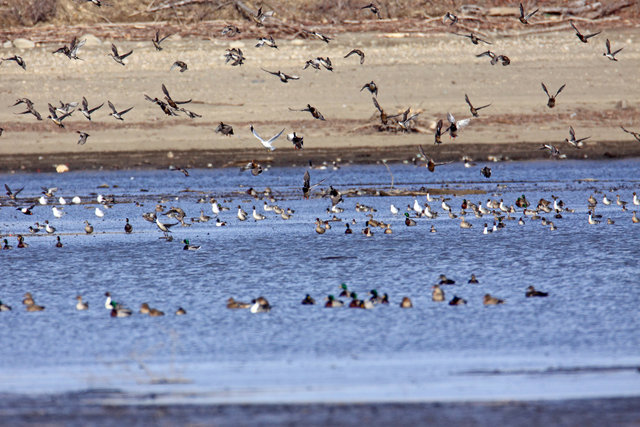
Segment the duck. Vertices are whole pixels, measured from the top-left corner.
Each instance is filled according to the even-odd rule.
[[[582,43],[588,43],[588,39],[593,37],[596,36],[602,32],[603,31],[599,31],[595,33],[584,35],[580,32],[571,20],[569,20],[570,24],[575,31],[577,36]]]
[[[148,304],[149,303],[142,303],[139,310],[139,313],[144,314],[149,314],[151,309],[150,308]]]
[[[372,289],[369,293],[371,296],[372,297],[368,300],[375,304],[379,304],[382,303],[383,299],[383,297],[379,296],[379,295],[376,289]]]
[[[413,306],[412,302],[410,298],[405,296],[402,300],[400,304],[400,307],[403,308],[412,308]]]
[[[548,108],[554,108],[556,103],[556,98],[564,88],[565,88],[566,84],[563,84],[552,97],[548,91],[547,88],[544,83],[541,83],[543,90],[548,97],[548,101],[547,104]]]
[[[267,217],[257,212],[255,206],[253,206],[252,209],[252,217],[253,217],[255,221],[260,221],[265,219]]]
[[[55,245],[55,247],[59,248],[63,247],[63,245],[60,239],[60,236],[57,236],[57,241]]]
[[[7,239],[3,239],[4,244],[3,245],[2,249],[4,250],[8,250],[13,249],[13,246],[9,245],[8,241]]]
[[[124,306],[123,305],[112,300],[111,295],[109,292],[105,292],[105,294],[104,294],[106,298],[104,306],[105,306],[105,309],[111,310],[115,308],[117,309],[124,308]]]
[[[365,60],[365,55],[363,51],[359,49],[352,49],[351,51],[344,56],[344,58],[348,58],[350,56],[355,54],[356,55],[360,57],[360,62],[361,66],[364,62]]]
[[[22,302],[23,305],[29,305],[34,304],[34,301],[31,293],[30,292],[26,292],[24,295]]]
[[[339,295],[339,297],[343,297],[350,298],[352,297],[352,292],[348,290],[347,284],[346,283],[342,283],[341,286],[342,291],[341,292]]]
[[[529,286],[526,291],[525,294],[526,297],[547,297],[549,293],[536,290],[533,286]]]
[[[114,105],[108,99],[108,105],[112,111],[112,113],[109,113],[109,115],[120,121],[124,121],[123,115],[125,114],[134,108],[133,106],[126,109],[125,110],[117,111]]]
[[[526,14],[522,3],[520,3],[519,8],[520,12],[519,21],[524,24],[529,24],[528,20],[535,14],[537,13],[539,9],[535,9],[534,11],[527,14]]]
[[[29,312],[33,312],[44,311],[46,307],[38,305],[34,303],[31,304],[27,304],[26,307],[26,311]]]
[[[475,274],[471,274],[471,278],[468,281],[469,284],[478,284],[479,282],[476,277]]]
[[[588,223],[591,225],[595,225],[600,223],[602,221],[597,220],[593,218],[591,212],[588,215]]]
[[[444,301],[445,295],[444,297],[444,292],[440,287],[439,285],[433,285],[432,288],[432,301],[436,302],[440,302]]]
[[[244,221],[246,220],[248,215],[247,212],[242,209],[240,205],[239,204],[237,213],[237,217],[240,221]]]
[[[216,227],[226,226],[227,224],[226,222],[222,221],[218,218],[216,220]]]
[[[607,205],[611,205],[612,201],[607,198],[606,193],[603,197],[603,201],[602,199],[603,204]]]
[[[196,251],[200,249],[200,246],[198,245],[192,245],[189,243],[189,239],[184,239],[182,243],[184,243],[185,244],[183,248],[183,250]]]
[[[633,192],[633,196],[632,201],[633,205],[640,206],[640,199],[637,195],[636,192]]]
[[[5,304],[0,300],[0,312],[3,311],[11,311],[12,309],[9,305]]]
[[[488,107],[492,105],[490,104],[478,107],[474,107],[471,103],[467,94],[465,94],[465,100],[468,105],[469,105],[472,116],[477,118],[479,115],[478,110],[480,110]],[[477,39],[475,40],[481,40],[479,39],[475,38]],[[477,41],[476,43],[473,44],[477,44]]]
[[[352,292],[351,295],[352,300],[351,301],[349,304],[349,308],[360,308],[361,302],[357,297],[357,294],[354,292]]]
[[[640,222],[640,218],[637,217],[637,212],[635,211],[633,211],[632,220],[633,223],[638,223]]]
[[[269,312],[271,308],[271,307],[267,300],[263,297],[261,296],[256,299],[252,300],[252,304],[250,308],[250,312],[256,314],[254,313]]]
[[[358,308],[365,309],[373,309],[374,307],[374,303],[369,300],[361,300],[360,299]]]
[[[352,234],[353,232],[351,228],[350,227],[349,223],[345,223],[346,228],[345,230],[345,234]]]
[[[82,296],[80,295],[79,294],[76,298],[77,302],[75,308],[80,311],[84,310],[88,310],[89,306],[89,305],[87,302],[83,302],[82,300]]]
[[[431,225],[430,232],[432,233],[436,233],[437,231],[434,225]]]
[[[494,297],[487,293],[487,294],[484,295],[483,299],[483,303],[486,307],[486,305],[491,305],[504,304],[504,300]]]
[[[108,54],[107,55],[112,57],[114,61],[118,63],[123,66],[125,66],[124,59],[133,53],[133,49],[127,53],[123,54],[119,54],[116,46],[112,43],[111,46],[111,50],[112,52]]]
[[[337,299],[332,295],[328,295],[326,299],[326,303],[325,303],[324,307],[329,308],[341,307],[345,305],[344,304],[343,302]]]
[[[302,301],[301,304],[304,305],[315,305],[315,300],[308,294],[307,293],[305,297]]]
[[[129,234],[132,233],[133,229],[130,223],[129,222],[129,218],[125,218],[126,222],[124,226],[124,229],[125,233]]]
[[[179,315],[185,315],[187,314],[186,310],[181,307],[180,307],[176,310],[175,315],[181,316]]]
[[[231,297],[227,300],[226,307],[229,309],[246,309],[251,307],[251,304],[249,303],[237,301],[232,297]]]
[[[151,308],[148,313],[150,317],[158,317],[163,316],[166,314],[160,310],[153,308]]]
[[[86,234],[92,234],[94,230],[93,226],[86,220],[85,221],[85,225],[84,229]]]
[[[409,217],[409,213],[405,213],[405,225],[408,226],[416,226],[416,221],[414,220]]]
[[[454,297],[449,301],[448,305],[453,306],[462,305],[466,305],[467,303],[467,301],[454,295]]]
[[[112,307],[110,312],[110,316],[113,317],[128,317],[132,315],[132,310],[129,309],[124,307],[119,306],[115,303],[112,303]]]
[[[24,238],[22,235],[18,235],[17,238],[18,241],[17,248],[26,248],[29,246],[28,244],[24,242]]]
[[[440,280],[438,284],[441,285],[453,285],[457,282],[453,281],[455,280],[449,279],[445,276],[447,275],[442,274],[439,277]]]
[[[316,218],[315,224],[316,224],[315,230],[317,234],[323,234],[326,232],[326,228],[322,226],[323,224],[323,222],[318,219],[320,218]]]
[[[390,224],[386,224],[386,227],[384,229],[384,234],[392,234],[393,232],[391,228],[391,225]]]
[[[461,218],[460,227],[464,229],[468,229],[472,228],[472,224],[468,222],[463,218]]]
[[[369,227],[367,227],[363,229],[362,232],[365,236],[369,237],[373,236],[373,232],[371,231]]]
[[[392,215],[397,215],[399,212],[398,208],[393,205],[395,204],[391,204],[390,207],[390,211]]]
[[[488,227],[487,223],[484,223],[483,234],[487,235],[488,234],[492,233],[492,230],[489,230]]]

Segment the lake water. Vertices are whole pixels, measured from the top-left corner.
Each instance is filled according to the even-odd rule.
[[[54,219],[50,206],[35,205],[33,216],[23,215],[2,198],[0,230],[15,248],[15,234],[23,233],[30,248],[0,251],[0,264],[5,275],[0,285],[0,300],[14,307],[12,312],[1,312],[0,392],[43,393],[90,389],[115,389],[133,393],[160,393],[169,401],[208,402],[418,401],[633,396],[640,395],[640,357],[639,224],[632,223],[632,192],[640,190],[640,160],[515,162],[489,164],[494,171],[490,180],[481,176],[478,167],[467,169],[461,163],[438,167],[435,174],[411,165],[390,165],[395,189],[485,190],[486,194],[447,197],[458,214],[463,197],[474,202],[503,198],[509,206],[523,193],[531,203],[557,196],[576,213],[563,213],[561,219],[542,213],[559,228],[554,231],[526,218],[524,227],[512,220],[495,233],[484,235],[481,226],[494,218],[465,216],[474,228],[464,230],[444,213],[438,201],[429,203],[441,216],[432,220],[420,218],[416,227],[405,227],[403,215],[393,216],[388,207],[413,205],[414,196],[345,196],[341,219],[355,222],[353,235],[345,235],[342,222],[321,235],[315,232],[314,218],[328,219],[329,198],[301,199],[303,168],[272,168],[255,177],[234,169],[190,170],[191,176],[166,170],[2,175],[1,180],[13,189],[26,187],[18,196],[20,207],[40,196],[41,186],[60,187],[55,197],[80,195],[84,204],[64,206],[65,216]],[[212,214],[209,203],[198,203],[198,198],[212,196],[232,209],[219,215],[229,226],[215,227],[215,220],[172,229],[173,242],[165,241],[156,226],[140,217],[164,197],[164,206],[180,206],[189,218]],[[390,174],[383,165],[346,165],[337,170],[311,170],[311,184],[326,179],[314,192],[333,186],[341,190],[369,188],[390,189]],[[368,310],[322,308],[327,294],[338,295],[343,281],[363,298],[372,288],[389,295],[391,304]],[[263,202],[244,194],[250,186],[259,191],[271,188],[279,206],[296,210],[288,222],[262,208]],[[393,234],[385,235],[379,227],[370,238],[361,234],[367,214],[355,211],[356,202],[377,208],[374,218],[391,223]],[[248,301],[262,295],[274,306],[268,314],[226,309],[227,297]],[[442,273],[458,282],[444,287],[447,301],[456,295],[469,301],[465,307],[432,302],[431,289]],[[105,291],[135,311],[130,318],[112,318],[104,307]],[[29,234],[28,226],[47,220],[54,225],[65,247],[55,248],[55,235]],[[97,194],[114,195],[117,203],[100,219],[94,215]],[[602,224],[587,224],[587,197],[595,193]],[[46,311],[28,314],[19,301],[28,290]],[[251,215],[252,205],[267,216],[266,221],[236,220],[238,204]],[[155,319],[136,313],[142,301],[167,313]],[[486,292],[505,300],[505,305],[484,307],[481,299]],[[529,284],[549,293],[548,298],[524,298]],[[75,311],[75,296],[80,294],[91,304],[88,312]],[[603,192],[613,201],[618,193],[629,208],[602,204]],[[196,252],[182,250],[184,237],[202,248]],[[413,299],[414,309],[399,309],[403,295]],[[319,304],[311,307],[299,304],[308,292]],[[123,234],[124,217],[130,218],[135,233]],[[83,220],[90,220],[96,233],[85,236]],[[187,309],[187,316],[173,315],[178,306]],[[481,283],[466,284],[473,272]]]

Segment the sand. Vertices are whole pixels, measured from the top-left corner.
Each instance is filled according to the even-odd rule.
[[[390,33],[340,34],[329,44],[313,40],[278,40],[278,49],[254,47],[254,40],[169,38],[162,52],[156,52],[150,41],[116,41],[120,51],[135,50],[123,68],[109,57],[111,39],[80,49],[81,62],[50,53],[61,44],[41,45],[21,51],[13,48],[0,49],[3,57],[18,53],[27,63],[27,72],[10,62],[2,63],[3,84],[0,93],[0,122],[5,131],[0,138],[1,170],[53,171],[56,164],[66,163],[71,170],[101,168],[165,167],[173,163],[184,167],[235,166],[253,159],[272,164],[301,164],[334,160],[364,162],[411,160],[418,153],[418,143],[437,160],[458,160],[466,154],[480,161],[490,156],[513,159],[549,158],[547,151],[539,150],[542,144],[554,144],[569,158],[595,158],[640,155],[640,144],[618,126],[640,131],[640,80],[636,30],[620,28],[607,31],[583,45],[570,30],[518,37],[501,37],[497,34],[487,34],[492,50],[510,57],[510,66],[490,65],[488,58],[474,56],[487,48],[473,45],[468,39],[450,34]],[[417,132],[379,132],[379,119],[370,94],[359,89],[373,79],[379,87],[378,102],[389,115],[408,109],[421,113],[416,122]],[[453,140],[445,135],[441,146],[434,145],[433,126],[450,111],[459,119],[471,117],[463,95],[468,94],[475,105],[492,104]],[[91,107],[104,103],[89,122],[79,111],[64,121],[64,129],[47,120],[47,103],[79,101],[85,95]],[[176,100],[193,99],[186,107],[203,118],[169,117],[143,96],[162,98],[162,82]],[[276,142],[277,151],[267,153],[249,131],[250,123],[265,137],[283,130],[304,136],[304,150],[296,150],[284,137]],[[24,110],[22,106],[8,107],[21,97],[29,97],[45,119],[37,122],[32,115],[16,115]],[[335,71],[302,69],[306,60],[320,56],[331,57]],[[240,47],[247,58],[243,66],[233,67],[224,62],[224,52],[229,47]],[[571,125],[579,137],[591,136],[584,149],[578,150],[563,142]],[[548,108],[540,83],[544,81],[552,92],[566,83],[554,109]],[[614,48],[624,47],[616,63],[603,57],[605,38],[611,38]],[[134,106],[122,122],[108,116],[107,100],[111,100],[119,110]],[[285,84],[260,68],[298,75],[301,79]],[[308,103],[318,108],[327,121],[314,120],[309,113],[288,110],[304,108]],[[236,134],[228,137],[213,132],[220,121],[233,125]],[[342,58],[352,48],[360,48],[367,54],[363,66],[356,57]],[[185,73],[169,69],[178,58],[189,65]],[[77,130],[91,134],[86,145],[77,145]]]

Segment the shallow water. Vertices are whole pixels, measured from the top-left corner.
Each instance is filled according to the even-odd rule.
[[[640,190],[639,160],[612,161],[516,162],[491,164],[493,175],[489,180],[460,164],[439,167],[434,174],[411,165],[390,165],[396,188],[481,189],[488,193],[463,197],[475,202],[502,198],[509,206],[522,193],[532,202],[555,195],[576,211],[553,220],[559,230],[553,231],[527,218],[524,227],[511,220],[497,233],[482,235],[482,224],[494,222],[492,217],[465,216],[474,228],[465,231],[443,213],[439,202],[429,203],[441,215],[435,220],[419,219],[416,227],[405,227],[403,217],[390,214],[389,205],[412,206],[414,197],[346,197],[340,219],[357,221],[353,235],[344,235],[344,224],[337,222],[322,236],[314,232],[314,218],[328,219],[329,198],[301,199],[302,168],[273,168],[256,177],[232,169],[192,170],[190,178],[171,171],[72,172],[65,174],[15,174],[0,177],[13,189],[25,187],[18,199],[40,197],[40,186],[58,186],[69,204],[73,194],[82,197],[83,205],[65,205],[62,219],[54,219],[50,206],[35,206],[33,216],[22,215],[3,198],[0,221],[2,235],[24,233],[30,248],[0,252],[6,276],[0,285],[0,299],[14,308],[11,313],[0,313],[3,329],[0,357],[0,392],[56,392],[88,388],[114,388],[133,391],[150,390],[177,394],[194,392],[207,401],[405,401],[441,399],[532,398],[639,395],[640,385],[635,367],[640,365],[638,266],[637,224],[631,223],[632,192]],[[209,203],[196,203],[201,196],[213,196],[232,209],[219,215],[230,225],[216,228],[213,221],[173,227],[174,242],[166,242],[154,224],[142,220],[141,213],[152,211],[162,195],[169,199],[163,206],[182,206],[188,218],[212,214]],[[352,166],[336,170],[311,170],[311,184],[326,179],[314,192],[332,185],[337,188],[390,188],[390,174],[383,165]],[[299,305],[306,292],[321,303],[327,294],[338,295],[342,281],[364,298],[370,289],[389,294],[391,304],[370,310],[338,309]],[[137,314],[125,319],[110,319],[103,295],[106,291],[136,311],[142,301],[165,311],[166,317],[154,318]],[[262,210],[263,202],[243,194],[249,186],[261,191],[270,186],[280,206],[296,210],[288,222]],[[611,200],[618,194],[630,204],[625,213],[615,204],[604,206],[599,193],[597,212],[603,215],[603,224],[587,225],[587,197],[596,191],[605,192]],[[246,310],[232,311],[224,306],[229,295],[245,302],[263,294],[274,306],[270,313],[253,315]],[[367,214],[354,211],[356,202],[377,208],[375,218],[393,224],[391,236],[376,228],[371,239],[360,234]],[[458,283],[444,288],[447,301],[455,294],[468,300],[466,307],[431,302],[431,287],[443,273]],[[57,228],[65,247],[54,248],[55,236],[29,235],[28,226],[47,219]],[[93,214],[96,194],[113,194],[117,202],[101,220]],[[250,213],[253,205],[268,216],[265,221],[237,221],[237,204]],[[27,314],[19,302],[27,290],[46,311]],[[529,284],[550,293],[548,298],[526,299],[523,294]],[[482,296],[487,292],[507,301],[503,306],[483,307]],[[89,312],[77,312],[74,307],[77,293],[91,303]],[[397,306],[403,296],[411,297],[415,308],[404,311]],[[202,248],[195,252],[181,250],[184,237]],[[463,196],[446,196],[457,214]],[[123,234],[124,217],[131,218],[134,234]],[[96,228],[93,236],[83,234],[85,218]],[[472,272],[479,278],[479,286],[466,283]],[[180,305],[189,312],[185,317],[172,314]],[[112,188],[97,188],[107,182]]]

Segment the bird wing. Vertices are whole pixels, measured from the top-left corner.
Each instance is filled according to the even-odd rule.
[[[378,103],[376,98],[374,97],[372,97],[373,102],[374,106],[378,109],[380,113],[383,113],[383,111],[379,104]]]
[[[260,68],[264,71],[268,73],[273,75],[277,76],[281,75],[280,74],[279,70],[278,72],[274,72],[267,70],[263,68]]]
[[[127,53],[120,56],[120,59],[124,59],[133,53],[133,50],[132,50]]]
[[[620,51],[624,49],[622,48],[619,49],[611,53],[612,56],[614,56],[620,52]]]
[[[606,45],[607,53],[609,53],[610,55],[611,51],[610,44],[610,40],[608,39],[606,39]]]
[[[82,101],[82,105],[84,110],[88,110],[88,100],[87,102],[86,97],[83,96]]]
[[[566,84],[563,84],[558,90],[555,95],[556,98],[564,88],[565,88]]]
[[[279,133],[270,138],[267,142],[271,144],[272,143],[281,136],[285,129],[283,128]]]
[[[570,130],[571,139],[574,140],[575,140],[575,132],[571,125],[569,132]]]
[[[459,129],[466,126],[470,123],[471,119],[469,118],[463,120],[459,120],[456,124],[458,128]]]
[[[603,31],[598,31],[598,32],[591,34],[585,36],[585,39],[588,39],[593,37],[596,36],[602,32]]]
[[[118,53],[117,47],[112,43],[111,45],[111,49],[113,54],[113,56],[119,56]]]
[[[447,115],[447,119],[450,123],[451,124],[455,124],[456,122],[455,118],[452,114],[448,112]]]
[[[522,4],[521,2],[519,5],[520,16],[521,18],[525,18],[524,9],[523,5]]]
[[[108,105],[114,114],[117,114],[117,110],[116,110],[114,105],[108,100]]]
[[[544,83],[541,83],[543,90],[547,95],[550,99],[552,97],[550,96],[548,91]]]
[[[572,21],[569,21],[571,26],[572,26],[575,31],[576,31],[577,35],[583,35],[580,32],[573,23]]]
[[[301,78],[298,76],[293,75],[289,75],[282,73],[284,75],[285,79],[297,80]]]
[[[163,93],[167,96],[167,98],[171,99],[171,98],[167,89],[166,88],[166,87],[163,83],[162,85],[162,89]]]
[[[537,13],[539,9],[537,9],[532,12],[528,14],[527,15],[525,19],[526,20],[527,20],[532,17],[535,13]]]
[[[465,100],[467,104],[468,104],[470,108],[474,108],[473,107],[466,93],[465,96]]]
[[[98,106],[90,110],[89,109],[89,114],[90,114],[101,108],[104,104],[105,103],[103,103]]]
[[[125,110],[121,111],[117,114],[122,115],[124,115],[125,114],[134,108],[133,106]]]

